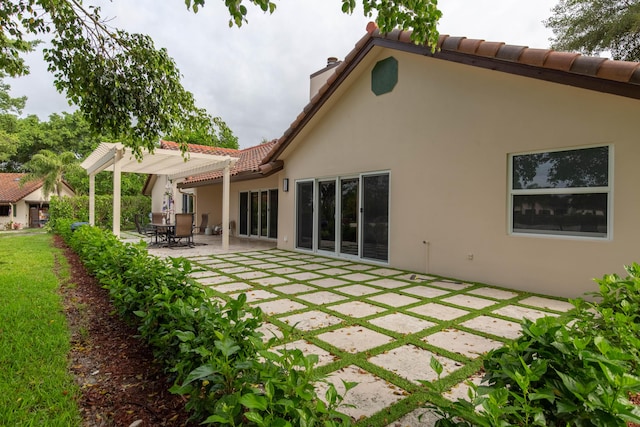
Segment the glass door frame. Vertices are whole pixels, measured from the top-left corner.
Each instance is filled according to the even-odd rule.
[[[315,241],[315,237],[317,232],[315,228],[317,211],[316,207],[317,205],[316,197],[317,191],[317,180],[313,179],[301,179],[299,180],[295,180],[294,185],[294,231],[294,247],[296,250],[308,252],[317,252]],[[299,246],[300,235],[299,237],[299,219],[300,215],[299,211],[300,191],[300,184],[312,184],[312,212],[311,219],[312,225],[311,248]]]
[[[361,218],[362,220],[361,204],[362,190],[361,192],[362,178],[360,173],[356,175],[347,175],[337,177],[337,204],[336,213],[338,226],[336,248],[334,256],[346,259],[355,260],[360,260],[361,248]],[[343,208],[342,185],[342,181],[357,180],[356,218],[356,243],[358,247],[356,254],[352,254],[342,251],[343,236],[342,223]]]
[[[363,228],[364,178],[370,176],[387,175],[389,182],[387,205],[388,217],[391,216],[391,174],[389,170],[370,172],[325,178],[295,180],[294,221],[294,249],[302,251],[316,253],[337,258],[370,262],[388,265],[390,261],[389,243],[390,239],[390,227],[387,228],[387,259],[363,258]],[[350,254],[341,252],[342,238],[342,180],[358,179],[357,192],[357,225],[356,229],[358,249],[357,254]],[[335,244],[334,251],[324,250],[319,247],[320,223],[320,184],[328,182],[335,182]],[[313,227],[311,248],[298,247],[298,208],[299,194],[298,183],[312,183],[312,212],[311,219]],[[389,218],[387,223],[391,225],[391,219]]]
[[[390,256],[389,246],[390,238],[390,226],[391,222],[390,218],[391,214],[391,175],[389,171],[379,171],[379,172],[360,173],[360,180],[359,209],[360,213],[359,224],[359,258],[368,262],[372,262],[388,264]],[[387,204],[386,245],[386,259],[384,260],[366,257],[364,255],[365,241],[364,218],[365,220],[364,204],[365,190],[364,186],[365,178],[375,176],[384,176],[385,174],[387,178]]]
[[[314,241],[313,251],[323,255],[334,256],[339,243],[339,220],[337,215],[339,211],[338,190],[338,178],[331,178],[327,179],[318,179],[314,180],[314,218],[313,243]],[[333,218],[334,226],[333,235],[334,239],[333,241],[334,247],[333,251],[320,248],[321,228],[320,230],[321,200],[321,195],[320,186],[324,183],[332,183],[334,186],[333,200],[334,206]]]
[[[238,207],[239,213],[238,229],[239,235],[256,239],[264,239],[277,240],[277,222],[276,225],[276,235],[272,237],[273,234],[271,228],[272,222],[271,217],[274,213],[273,204],[274,199],[272,196],[275,191],[275,202],[279,203],[278,199],[277,188],[263,188],[243,191],[239,191],[239,203]],[[243,213],[241,208],[243,195],[245,195],[247,205],[245,214],[246,230],[246,234],[240,234]],[[257,234],[252,233],[253,223],[253,208],[254,194],[257,202],[257,224],[255,224]],[[263,194],[266,194],[266,205],[263,213]],[[263,228],[265,224],[261,224],[265,219],[266,223],[266,234],[263,234]],[[276,218],[278,209],[276,206],[275,212]]]

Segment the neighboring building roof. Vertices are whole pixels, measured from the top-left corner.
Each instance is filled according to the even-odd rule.
[[[223,154],[239,158],[235,165],[231,167],[230,174],[232,180],[237,181],[247,179],[252,179],[267,176],[281,169],[282,167],[282,162],[266,163],[262,164],[265,157],[271,150],[278,140],[274,140],[241,150],[192,144],[187,145],[190,152],[196,152],[208,154]],[[185,188],[214,183],[222,180],[223,175],[222,171],[217,171],[187,178],[184,182],[179,184],[180,187]],[[161,141],[161,148],[167,149],[180,150],[180,144],[169,141]]]
[[[16,203],[28,195],[42,186],[43,180],[30,181],[21,186],[19,181],[27,174],[21,173],[0,173],[0,203]]]
[[[548,49],[538,49],[507,44],[503,42],[490,42],[482,40],[440,35],[436,52],[432,53],[428,45],[416,45],[410,40],[411,31],[395,30],[388,34],[381,33],[375,23],[371,22],[367,25],[367,34],[358,41],[353,49],[336,68],[334,72],[284,133],[264,160],[264,164],[275,161],[293,139],[373,47],[377,46],[409,52],[464,64],[592,90],[636,99],[640,99],[640,62],[619,61]]]

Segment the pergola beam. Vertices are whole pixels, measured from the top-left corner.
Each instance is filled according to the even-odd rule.
[[[139,157],[134,156],[131,152],[127,154],[125,147],[119,143],[102,143],[80,164],[90,176],[90,210],[89,215],[91,224],[95,226],[95,175],[101,171],[110,169],[114,172],[113,187],[113,232],[116,236],[120,236],[121,192],[121,172],[161,175],[167,175],[169,179],[173,180],[215,171],[223,170],[227,184],[223,197],[223,219],[226,215],[225,229],[226,241],[223,236],[223,247],[228,250],[229,204],[230,191],[228,186],[230,168],[238,159],[233,157],[200,153],[183,153],[175,150],[157,149],[152,153],[144,149]]]

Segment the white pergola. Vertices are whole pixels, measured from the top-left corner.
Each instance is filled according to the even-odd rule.
[[[188,153],[185,157],[180,151],[163,149],[155,149],[152,153],[143,148],[141,159],[136,158],[130,150],[120,143],[101,143],[80,165],[89,173],[90,183],[89,221],[91,225],[95,225],[95,175],[103,170],[113,171],[113,233],[120,237],[121,196],[121,172],[165,175],[172,181],[205,173],[223,170],[222,231],[222,243],[225,250],[229,248],[229,208],[230,186],[230,169],[238,159],[233,157],[200,153]]]

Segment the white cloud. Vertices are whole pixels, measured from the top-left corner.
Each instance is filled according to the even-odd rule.
[[[195,96],[199,106],[206,108],[210,114],[222,117],[239,138],[241,148],[257,144],[264,138],[279,138],[308,102],[310,74],[324,67],[328,57],[333,56],[343,59],[366,32],[365,27],[370,18],[363,17],[361,6],[352,16],[341,14],[341,0],[280,0],[274,15],[264,14],[258,7],[250,7],[247,23],[240,28],[228,28],[228,14],[221,0],[211,0],[196,14],[186,11],[183,1],[138,0],[134,2],[116,0],[112,2],[101,2],[103,17],[114,17],[111,25],[133,32],[146,33],[152,37],[157,47],[164,47],[175,60],[184,77],[182,82]],[[484,0],[464,1],[442,0],[439,5],[444,14],[439,29],[441,33],[539,47],[548,47],[551,33],[541,22],[548,17],[556,0],[517,1],[511,0]],[[32,75],[11,81],[13,96],[27,95],[28,99],[25,114],[37,114],[44,120],[51,113],[71,110],[63,96],[57,93],[40,55],[33,53],[29,59]]]

